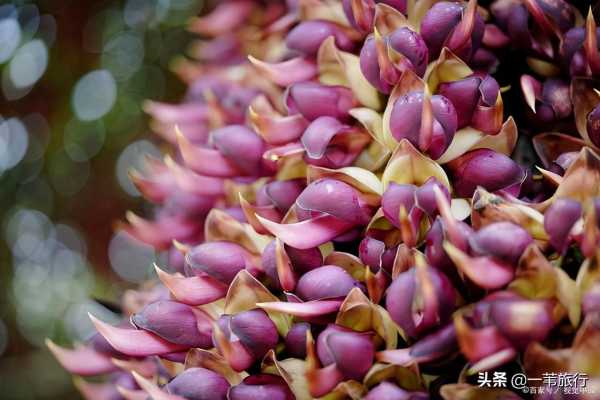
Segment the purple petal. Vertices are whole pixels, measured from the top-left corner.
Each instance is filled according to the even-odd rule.
[[[570,232],[574,225],[582,214],[582,207],[580,203],[574,200],[567,198],[559,198],[553,202],[544,215],[544,228],[550,238],[550,242],[555,249],[561,253],[565,252],[570,242],[569,237]]]
[[[543,341],[555,325],[552,315],[552,305],[549,301],[511,300],[498,300],[491,303],[490,315],[495,324],[502,333],[520,348],[525,348],[527,344],[533,341]]]
[[[254,132],[248,128],[242,125],[230,125],[211,132],[211,140],[220,153],[237,166],[246,175],[257,175],[260,173],[261,163],[265,145],[262,139]]]
[[[208,242],[194,247],[186,254],[186,262],[195,274],[205,273],[219,281],[228,284],[230,283],[238,272],[246,267],[246,258],[248,254],[247,250],[235,243],[222,241]]]
[[[291,357],[302,359],[306,358],[306,343],[307,333],[310,329],[310,324],[304,322],[300,322],[294,324],[290,329],[287,334],[285,340],[285,344],[286,350]]]
[[[231,319],[230,324],[231,332],[237,336],[242,344],[258,359],[264,356],[268,351],[276,346],[278,342],[278,337],[277,329],[275,325],[265,312],[259,309],[254,309],[234,315]]]
[[[301,302],[286,302],[282,301],[272,302],[257,303],[258,306],[266,310],[280,312],[303,318],[314,318],[321,317],[325,315],[338,312],[343,300],[313,300],[315,301]]]
[[[444,1],[434,4],[427,12],[421,22],[421,34],[429,49],[430,57],[435,59],[440,54],[442,47],[446,39],[455,27],[461,22],[463,7],[458,3],[453,3]]]
[[[326,337],[325,342],[328,349],[335,361],[336,366],[344,375],[346,379],[362,380],[365,375],[373,364],[375,350],[370,333],[346,332],[332,332]],[[318,342],[318,345],[322,344],[322,342]]]
[[[227,292],[227,286],[211,277],[203,276],[186,277],[169,274],[155,266],[159,278],[162,282],[169,290],[175,299],[182,303],[194,306],[207,304],[219,299],[224,298]]]
[[[299,280],[295,292],[300,298],[306,301],[337,298],[346,296],[356,285],[356,280],[342,268],[334,265],[325,265],[305,273]]]
[[[295,398],[285,381],[281,377],[273,375],[262,374],[246,377],[242,383],[231,388],[228,399],[231,400],[294,400]]]
[[[417,33],[406,27],[402,27],[391,33],[389,37],[389,44],[391,48],[405,56],[411,63],[414,68],[414,72],[419,76],[423,76],[427,67],[428,61],[428,49],[426,44],[422,37]]]
[[[115,365],[112,361],[109,355],[103,354],[90,347],[82,346],[72,349],[63,348],[57,345],[49,339],[46,339],[46,345],[61,365],[64,368],[72,374],[83,376],[90,376],[104,374],[113,371],[117,369]]]
[[[286,44],[289,49],[295,50],[307,56],[315,56],[324,40],[331,36],[335,37],[335,44],[337,48],[346,51],[352,50],[354,44],[345,32],[337,24],[323,20],[308,20],[300,23],[289,32],[286,38]]]
[[[382,199],[382,209],[385,217],[397,227],[400,226],[399,216],[401,207],[404,207],[407,214],[413,209],[415,201],[416,186],[409,184],[397,184],[392,181],[384,193]]]
[[[167,341],[152,333],[143,330],[127,329],[114,327],[103,322],[90,315],[91,319],[99,333],[106,338],[109,343],[117,350],[124,354],[136,357],[158,355],[171,353],[186,350],[188,346],[178,345]]]
[[[230,386],[226,379],[215,372],[204,368],[197,367],[187,369],[180,373],[165,386],[166,390],[171,394],[181,396],[187,399],[200,400],[226,400],[228,391]]]
[[[327,178],[323,178],[309,184],[296,200],[297,205],[304,210],[327,214],[356,225],[364,225],[370,220],[371,214],[371,208],[361,198],[360,193],[353,187],[348,184],[338,180]]]
[[[287,212],[294,203],[304,188],[304,182],[298,179],[292,179],[294,180],[276,181],[271,182],[265,185],[265,194],[278,209],[282,212]]]
[[[170,342],[183,345],[190,347],[210,348],[212,343],[211,339],[210,322],[205,321],[208,325],[209,330],[202,332],[199,329],[199,317],[190,306],[173,301],[162,300],[146,305],[142,310],[131,317],[132,323],[138,328],[152,332]]]
[[[528,246],[533,243],[533,239],[527,231],[519,226],[510,222],[497,222],[485,226],[469,237],[469,244],[475,255],[487,255],[492,256],[504,260],[516,266],[520,257]]]
[[[288,91],[286,102],[290,111],[298,112],[311,121],[316,119],[321,116],[328,116],[344,120],[349,118],[348,111],[358,105],[350,89],[342,86],[331,86],[310,82],[293,84]]]
[[[476,76],[471,76],[461,80],[443,83],[439,87],[439,93],[450,100],[454,106],[458,117],[457,126],[459,129],[469,125],[471,121],[475,107],[479,101],[480,95],[479,89],[482,79]]]
[[[447,164],[455,179],[455,189],[457,194],[461,197],[471,197],[477,186],[481,186],[490,191],[495,191],[506,188],[523,181],[525,176],[523,169],[510,158],[505,155],[489,149],[476,149],[467,153]]]
[[[434,218],[438,213],[437,204],[433,190],[433,186],[437,186],[449,202],[451,197],[447,187],[439,182],[435,177],[430,177],[423,185],[417,188],[415,194],[417,206],[427,213],[430,218]]]
[[[270,221],[259,216],[257,216],[263,226],[270,232],[281,240],[286,244],[299,249],[306,249],[316,247],[321,245],[350,230],[355,225],[353,224],[329,215],[324,214],[314,218],[295,223],[287,224],[281,224]]]

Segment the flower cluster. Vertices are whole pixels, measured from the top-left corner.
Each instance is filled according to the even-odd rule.
[[[190,26],[205,39],[191,48],[196,61],[179,59],[174,68],[190,84],[187,96],[181,104],[146,103],[153,129],[171,145],[163,160],[149,159],[144,173],[132,171],[131,178],[147,199],[156,204],[156,216],[147,220],[130,213],[120,228],[169,255],[168,267],[155,267],[160,282],[124,296],[122,325],[111,326],[91,316],[99,333],[87,343],[69,350],[48,342],[62,366],[77,376],[108,375],[104,383],[76,380],[86,399],[226,400],[325,399],[520,399],[520,394],[507,388],[482,389],[473,380],[480,371],[524,372],[535,378],[544,372],[575,372],[589,374],[588,386],[600,389],[600,183],[600,96],[594,80],[600,72],[599,35],[591,10],[586,19],[576,7],[562,0],[495,0],[488,8],[469,2],[422,0],[309,0],[289,1],[227,0]],[[505,117],[504,96],[529,108],[519,118]],[[522,143],[535,149],[528,164],[517,146],[519,121]],[[563,133],[543,131],[560,126]]]

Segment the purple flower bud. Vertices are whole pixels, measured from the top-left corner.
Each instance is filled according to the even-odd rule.
[[[557,119],[562,119],[571,115],[572,111],[572,106],[570,94],[570,89],[568,84],[561,80],[555,79],[547,79],[544,83],[542,91],[542,95],[543,101],[550,105]]]
[[[443,248],[443,244],[446,239],[442,221],[440,217],[437,217],[427,233],[425,240],[426,243],[425,254],[430,265],[443,271],[449,271],[453,268],[453,264]]]
[[[392,32],[389,36],[388,41],[391,48],[409,60],[411,69],[419,76],[423,76],[427,67],[429,59],[427,46],[421,35],[406,27],[402,27]]]
[[[362,73],[369,83],[379,91],[385,94],[389,94],[397,79],[399,79],[399,74],[396,74],[394,68],[393,82],[388,82],[389,78],[383,80],[381,68],[378,57],[378,53],[376,39],[374,36],[370,35],[365,41],[360,53],[360,67]],[[388,42],[388,37],[382,39],[384,42],[383,47],[385,48]]]
[[[450,203],[451,197],[447,187],[439,182],[435,177],[430,177],[422,186],[418,187],[415,193],[416,205],[426,213],[431,219],[438,215],[438,210],[433,187],[437,186]]]
[[[113,358],[121,359],[127,356],[116,350],[104,337],[104,336],[99,333],[95,333],[89,340],[90,345],[92,346],[95,351],[105,354]]]
[[[295,292],[301,299],[305,301],[345,297],[357,284],[356,280],[342,268],[334,265],[326,265],[307,272],[299,280]]]
[[[470,124],[475,108],[479,100],[480,95],[479,91],[479,87],[481,83],[481,79],[475,75],[461,80],[442,83],[439,87],[439,93],[449,99],[456,109],[458,118],[457,121],[457,128],[460,129]]]
[[[459,129],[469,125],[489,133],[493,134],[497,132],[498,127],[494,126],[487,129],[490,122],[488,113],[486,113],[480,108],[489,108],[495,106],[500,90],[498,83],[494,78],[488,75],[484,77],[474,75],[457,81],[442,83],[439,88],[439,93],[449,99],[455,107],[458,118],[458,123],[457,128]]]
[[[335,364],[338,370],[341,372],[345,379],[352,379],[361,381],[372,365],[374,356],[375,349],[370,334],[356,332],[338,325],[330,324],[319,336],[317,340],[317,354],[320,361],[324,366]]]
[[[331,22],[323,20],[309,20],[300,23],[289,32],[286,38],[286,44],[289,49],[295,50],[307,56],[312,56],[316,55],[323,41],[331,35],[335,38],[336,47],[342,50],[349,51],[353,50],[354,44],[347,34],[343,31],[341,27]]]
[[[386,300],[386,308],[389,312],[391,317],[403,330],[410,337],[418,337],[432,328],[448,321],[455,305],[455,293],[451,283],[445,275],[436,269],[429,267],[414,267],[398,275],[388,289]]]
[[[400,227],[400,223],[399,216],[401,207],[403,207],[408,216],[414,208],[415,200],[416,186],[409,184],[398,184],[394,182],[391,182],[382,197],[382,209],[385,216],[389,221],[397,227]],[[418,213],[417,217],[420,219],[420,213]]]
[[[431,135],[429,139],[429,143],[422,143],[422,130],[421,123],[423,107],[423,93],[413,91],[397,99],[392,108],[390,119],[390,129],[393,136],[398,142],[403,139],[407,139],[416,147],[428,151],[432,158],[438,159],[448,147],[452,141],[457,127],[457,114],[452,102],[443,96],[439,95],[432,96],[430,100],[433,117],[433,123]],[[423,149],[423,144],[427,147]]]
[[[306,356],[306,344],[307,333],[310,329],[310,324],[305,322],[294,323],[290,329],[287,334],[285,339],[285,343],[286,349],[290,356],[295,358],[304,359]]]
[[[373,272],[377,272],[381,268],[391,274],[397,249],[397,246],[386,248],[386,244],[384,242],[369,236],[367,236],[360,242],[359,249],[359,256],[362,262],[370,267]]]
[[[256,361],[261,359],[271,349],[275,348],[278,342],[279,336],[275,325],[265,312],[259,309],[252,309],[254,310],[245,311],[235,315],[222,315],[217,322],[220,331],[220,335],[213,333],[213,343],[223,355],[233,369],[237,371],[241,371],[247,369]]]
[[[550,238],[549,242],[560,254],[564,253],[567,249],[570,243],[570,232],[573,227],[582,214],[582,207],[580,203],[574,200],[567,198],[560,198],[555,200],[552,204],[546,211],[544,215],[544,228]]]
[[[284,249],[292,265],[294,272],[300,275],[321,266],[323,262],[322,254],[318,248],[301,249],[297,249],[287,245],[284,245]],[[261,257],[261,261],[264,272],[274,283],[279,289],[280,285],[277,269],[276,258],[276,243],[274,239],[264,249]]]
[[[533,239],[529,233],[521,227],[511,222],[497,222],[485,226],[469,237],[469,244],[473,253],[477,255],[489,255],[506,261],[516,266],[520,257],[528,246],[533,243]]]
[[[257,194],[256,203],[258,206],[273,205],[280,211],[284,213],[288,211],[304,188],[304,182],[299,179],[291,179],[293,180],[277,181],[270,182],[263,186],[261,188]]]
[[[231,388],[229,392],[228,400],[294,400],[295,398],[287,384],[281,377],[269,374],[260,374],[246,377],[241,383]]]
[[[371,389],[364,400],[428,400],[429,396],[426,392],[413,392],[407,391],[388,381],[384,381]]]
[[[306,152],[305,159],[308,163],[319,166],[336,169],[348,166],[357,158],[360,152],[367,145],[370,140],[369,136],[359,129],[340,123],[337,119],[330,117],[324,116],[316,119],[308,126],[301,138],[301,142]]]
[[[190,269],[196,274],[204,273],[226,284],[230,284],[237,273],[246,267],[247,263],[248,251],[241,246],[232,242],[217,241],[213,242],[207,242],[192,248],[186,255],[186,262]]]
[[[263,140],[252,130],[242,125],[230,125],[225,127],[214,130],[211,134],[212,141],[219,152],[239,168],[246,175],[250,175],[255,176],[260,174],[262,158],[265,145]]]
[[[232,317],[229,326],[232,333],[254,354],[257,359],[262,357],[270,349],[274,348],[278,341],[278,334],[275,325],[265,312],[259,309],[254,309],[237,314]]]
[[[180,373],[164,387],[169,394],[180,396],[189,400],[226,400],[230,386],[227,380],[222,376],[215,372],[208,369],[197,367],[189,368]]]
[[[593,144],[600,147],[600,103],[587,115],[587,132],[589,137]]]
[[[471,197],[478,185],[489,191],[494,191],[504,189],[519,184],[524,180],[525,176],[523,169],[510,158],[505,155],[490,149],[477,149],[466,153],[460,157],[447,164],[454,178],[455,188],[457,195],[461,197]]]
[[[343,0],[342,3],[343,10],[351,26],[360,31],[365,33],[371,31],[375,12],[375,2],[372,0]]]
[[[492,321],[502,334],[510,340],[513,345],[523,349],[532,341],[543,341],[551,330],[555,325],[552,315],[552,303],[544,300],[534,301],[530,300],[510,299],[501,299],[492,302],[489,310]]]
[[[444,1],[436,4],[428,10],[421,22],[421,32],[429,48],[432,58],[437,57],[440,53],[444,43],[452,30],[458,25],[462,17],[463,8],[461,4],[457,3],[452,3]]]
[[[311,122],[321,116],[328,116],[344,120],[349,118],[349,110],[357,106],[358,104],[353,95],[351,90],[342,86],[333,86],[325,85],[313,82],[305,82],[292,85],[288,90],[286,100],[287,105],[290,113],[300,113]]]
[[[479,14],[475,11],[473,17],[466,14],[467,8],[463,4],[445,1],[434,4],[427,12],[421,22],[421,34],[429,49],[429,54],[432,59],[438,57],[443,47],[447,46],[460,57],[468,60],[479,47],[482,40],[485,27],[484,21]],[[467,21],[466,18],[473,18],[473,21]]]
[[[145,306],[142,310],[131,317],[131,321],[137,328],[149,331],[172,343],[184,345],[191,347],[207,348],[211,348],[211,331],[212,321],[201,311],[184,304],[173,301],[164,300],[160,300]]]
[[[358,225],[364,225],[370,220],[372,213],[372,208],[363,200],[360,192],[348,184],[341,181],[329,178],[324,178],[313,182],[307,186],[303,192],[299,195],[296,201],[297,206],[304,211],[308,211],[328,214],[350,223]]]
[[[408,69],[413,70],[418,76],[423,76],[428,62],[428,51],[427,46],[419,34],[408,28],[404,27],[396,30],[389,35],[382,38],[377,38],[371,35],[366,39],[360,53],[360,65],[361,71],[367,80],[382,93],[388,94],[397,82],[403,72]],[[389,54],[390,49],[398,54]]]

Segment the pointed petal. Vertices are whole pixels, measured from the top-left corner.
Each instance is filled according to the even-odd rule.
[[[342,303],[342,300],[315,300],[302,303],[284,302],[279,301],[273,302],[256,303],[257,306],[268,311],[275,311],[292,315],[303,318],[318,317],[338,311]]]
[[[226,159],[218,150],[194,145],[184,136],[180,132],[177,135],[177,142],[183,159],[186,165],[198,174],[219,177],[230,177],[242,175],[240,172],[233,163]]]
[[[185,191],[201,195],[214,196],[224,195],[224,179],[200,175],[188,169],[184,168],[178,164],[170,157],[165,157],[165,163],[172,172],[178,186]]]
[[[239,192],[239,201],[245,216],[248,222],[257,233],[262,234],[267,234],[269,233],[262,225],[256,216],[259,215],[262,217],[271,221],[277,222],[281,221],[282,216],[274,205],[260,206],[251,205]]]
[[[444,249],[462,273],[463,273],[472,281],[479,286],[486,289],[497,289],[502,287],[509,283],[514,278],[514,267],[502,262],[496,261],[489,257],[470,257],[466,254],[448,242],[444,243]]]
[[[277,145],[281,145],[298,140],[308,125],[308,121],[300,114],[296,114],[285,116],[275,111],[265,96],[257,96],[248,108],[248,113],[249,119],[255,130],[268,144]]]
[[[100,353],[89,347],[84,346],[80,346],[73,349],[68,349],[57,345],[49,339],[46,339],[46,345],[62,366],[68,371],[73,374],[84,376],[98,375],[110,372],[116,369],[109,356]]]
[[[89,316],[99,333],[117,350],[125,354],[136,357],[166,354],[185,350],[189,347],[171,343],[149,332],[143,330],[125,329],[112,326],[101,321],[89,313]]]
[[[317,73],[317,67],[313,62],[306,58],[302,57],[298,57],[277,63],[270,63],[259,60],[252,56],[248,56],[249,61],[270,80],[280,86],[286,87],[295,83],[311,80]]]
[[[213,328],[213,335],[216,345],[223,357],[228,363],[234,371],[240,372],[251,366],[255,362],[254,357],[239,340],[233,341],[228,340],[224,333],[216,323]]]
[[[317,217],[296,223],[288,224],[281,224],[270,221],[257,215],[257,217],[264,227],[275,236],[288,245],[300,249],[306,249],[319,246],[346,232],[354,226],[353,224],[329,215],[324,214]]]
[[[169,290],[175,299],[185,304],[196,306],[206,304],[225,297],[227,290],[227,285],[207,276],[201,276],[185,277],[167,273],[161,269],[155,264],[154,266],[158,276],[161,281]]]
[[[536,112],[536,108],[535,104],[537,98],[541,97],[542,91],[542,84],[533,77],[525,74],[521,76],[520,81],[521,90],[524,96],[525,100],[527,104],[534,113]]]

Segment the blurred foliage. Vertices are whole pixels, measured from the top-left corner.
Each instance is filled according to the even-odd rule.
[[[128,264],[112,269],[107,250],[114,235],[112,223],[121,218],[127,209],[139,210],[145,206],[133,188],[126,183],[127,169],[137,162],[142,153],[156,151],[141,107],[144,99],[170,101],[181,96],[183,86],[169,71],[169,64],[177,54],[183,53],[190,38],[184,27],[189,17],[198,13],[202,6],[202,0],[131,0],[121,1],[38,0],[0,3],[0,342],[0,386],[2,399],[51,399],[78,398],[68,375],[47,352],[42,339],[47,336],[60,343],[82,340],[92,331],[85,312],[91,309],[110,319],[111,310],[99,304],[114,302],[127,286],[147,276],[138,269],[148,267],[148,257],[155,257],[149,249],[136,249]],[[124,246],[118,241],[111,249]],[[90,296],[103,302],[90,302]]]

